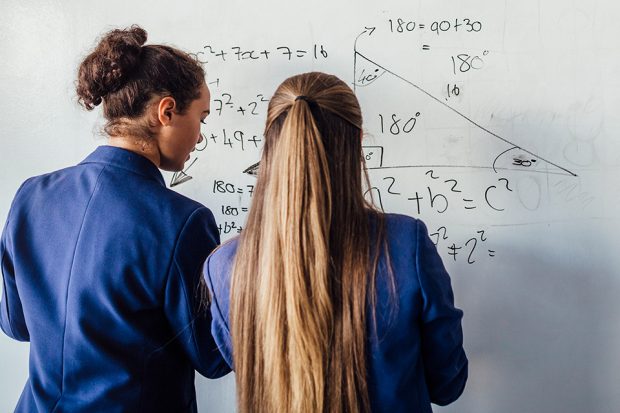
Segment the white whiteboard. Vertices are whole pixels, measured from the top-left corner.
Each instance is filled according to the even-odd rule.
[[[73,83],[78,62],[102,31],[137,23],[149,31],[149,42],[167,42],[195,53],[205,64],[212,94],[212,114],[204,131],[207,145],[193,154],[184,175],[165,174],[167,182],[185,181],[174,188],[212,208],[226,240],[242,227],[255,178],[241,172],[259,159],[267,98],[285,77],[312,69],[332,73],[353,85],[363,108],[366,151],[375,200],[387,211],[419,216],[426,222],[452,277],[457,303],[464,311],[465,348],[470,359],[470,377],[464,395],[451,406],[434,410],[443,412],[510,413],[533,412],[603,413],[620,411],[620,269],[617,206],[620,202],[620,143],[615,135],[620,128],[620,53],[620,7],[612,0],[595,0],[586,4],[557,0],[453,1],[409,0],[405,1],[225,2],[102,2],[5,0],[0,7],[0,81],[2,86],[0,152],[0,218],[4,221],[14,192],[25,178],[79,162],[103,139],[95,133],[102,122],[99,115],[82,111],[75,103]],[[27,376],[27,346],[2,337],[0,341],[0,411],[12,410]],[[234,412],[234,377],[216,381],[197,380],[200,411]]]

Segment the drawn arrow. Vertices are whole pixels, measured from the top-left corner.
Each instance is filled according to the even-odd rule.
[[[172,177],[170,183],[170,187],[173,187],[179,185],[188,181],[192,179],[192,176],[188,175],[187,172],[190,168],[194,165],[198,158],[194,158],[194,159],[187,168],[186,167],[183,171],[175,172]]]

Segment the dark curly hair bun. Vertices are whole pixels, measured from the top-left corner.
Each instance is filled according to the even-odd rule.
[[[147,41],[147,32],[136,24],[129,28],[112,30],[103,36],[93,52],[88,55],[81,64],[78,71],[77,92],[79,102],[87,109],[91,110],[102,102],[106,95],[117,90],[129,79],[136,68],[140,65],[141,59],[142,45]]]

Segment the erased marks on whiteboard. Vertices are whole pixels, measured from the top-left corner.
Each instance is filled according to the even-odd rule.
[[[570,139],[564,148],[563,153],[566,160],[578,166],[586,167],[594,164],[601,158],[607,160],[609,156],[615,156],[610,153],[604,152],[602,155],[597,149],[597,141],[602,132],[604,125],[604,115],[605,111],[604,104],[600,99],[594,99],[590,98],[585,102],[579,102],[571,105],[566,124]],[[616,165],[620,159],[616,153]]]

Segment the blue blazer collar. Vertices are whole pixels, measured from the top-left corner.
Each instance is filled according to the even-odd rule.
[[[165,182],[161,173],[155,164],[145,157],[131,151],[117,147],[104,145],[100,146],[87,157],[81,164],[90,163],[102,163],[117,167],[122,168],[149,178],[155,180],[165,187]]]

